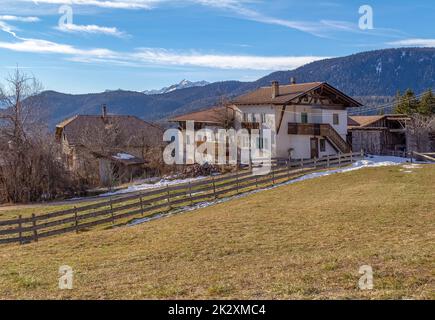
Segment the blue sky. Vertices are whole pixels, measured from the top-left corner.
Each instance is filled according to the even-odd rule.
[[[368,1],[344,0],[291,1],[241,0],[58,0],[0,0],[0,78],[4,78],[17,65],[40,79],[45,88],[68,93],[100,92],[109,89],[141,90],[158,88],[178,82],[183,79],[215,81],[228,80],[252,81],[273,71],[293,69],[306,63],[327,57],[335,57],[375,49],[408,46],[435,47],[435,2],[424,0],[409,1],[401,0]],[[373,10],[373,29],[363,30],[359,29],[359,8],[363,5],[370,5]],[[66,16],[70,9],[72,19]]]

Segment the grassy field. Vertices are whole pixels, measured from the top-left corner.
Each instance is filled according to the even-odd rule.
[[[116,298],[247,298],[301,299],[336,298],[401,298],[434,299],[435,203],[435,166],[428,165],[407,174],[401,166],[367,169],[329,176],[281,187],[217,205],[136,226],[59,236],[24,246],[0,246],[0,299],[14,298],[95,298],[99,299]],[[70,265],[75,271],[74,290],[58,290],[58,268],[62,265]],[[374,289],[370,291],[358,290],[359,267],[366,264],[372,265],[374,273]]]

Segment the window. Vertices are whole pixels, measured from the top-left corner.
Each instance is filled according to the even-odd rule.
[[[320,152],[325,152],[326,150],[326,140],[324,139],[320,139]]]
[[[339,125],[339,114],[334,113],[333,116],[333,124],[335,125]]]
[[[243,113],[243,122],[248,122],[248,114],[247,113]]]
[[[266,123],[266,114],[265,113],[261,113],[261,123]]]
[[[264,142],[263,138],[260,137],[256,139],[257,141],[257,148],[259,149],[263,149],[264,147]]]
[[[308,114],[306,112],[302,112],[304,113],[301,113],[301,123],[308,123]]]

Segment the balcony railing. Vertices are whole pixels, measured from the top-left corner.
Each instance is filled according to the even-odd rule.
[[[305,135],[322,136],[326,138],[337,150],[343,153],[351,152],[351,147],[329,123],[319,124],[321,123],[288,123],[288,134],[297,135]]]
[[[249,129],[247,130],[254,129],[258,129],[260,128],[260,124],[258,122],[254,122],[244,121],[242,122],[241,123],[242,129]]]

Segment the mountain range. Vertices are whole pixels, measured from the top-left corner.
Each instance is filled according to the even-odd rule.
[[[142,92],[147,95],[162,94],[168,93],[176,90],[194,87],[201,87],[209,84],[210,83],[206,81],[202,81],[192,82],[188,80],[185,79],[183,80],[177,84],[172,85],[168,87],[165,87],[161,89],[153,90],[146,90]]]
[[[399,48],[364,52],[348,56],[317,61],[289,71],[278,71],[252,82],[228,81],[205,84],[205,82],[195,83],[183,81],[177,85],[162,89],[161,93],[143,92],[120,90],[97,93],[73,95],[50,91],[43,92],[35,98],[42,100],[49,125],[52,127],[57,123],[76,114],[100,114],[101,104],[106,104],[110,113],[135,115],[145,120],[154,121],[162,121],[174,115],[206,108],[214,105],[224,97],[229,99],[262,86],[269,86],[272,80],[276,80],[283,84],[288,83],[292,77],[298,82],[325,81],[368,106],[389,102],[398,90],[403,91],[410,88],[419,93],[431,88],[435,88],[435,48]]]

